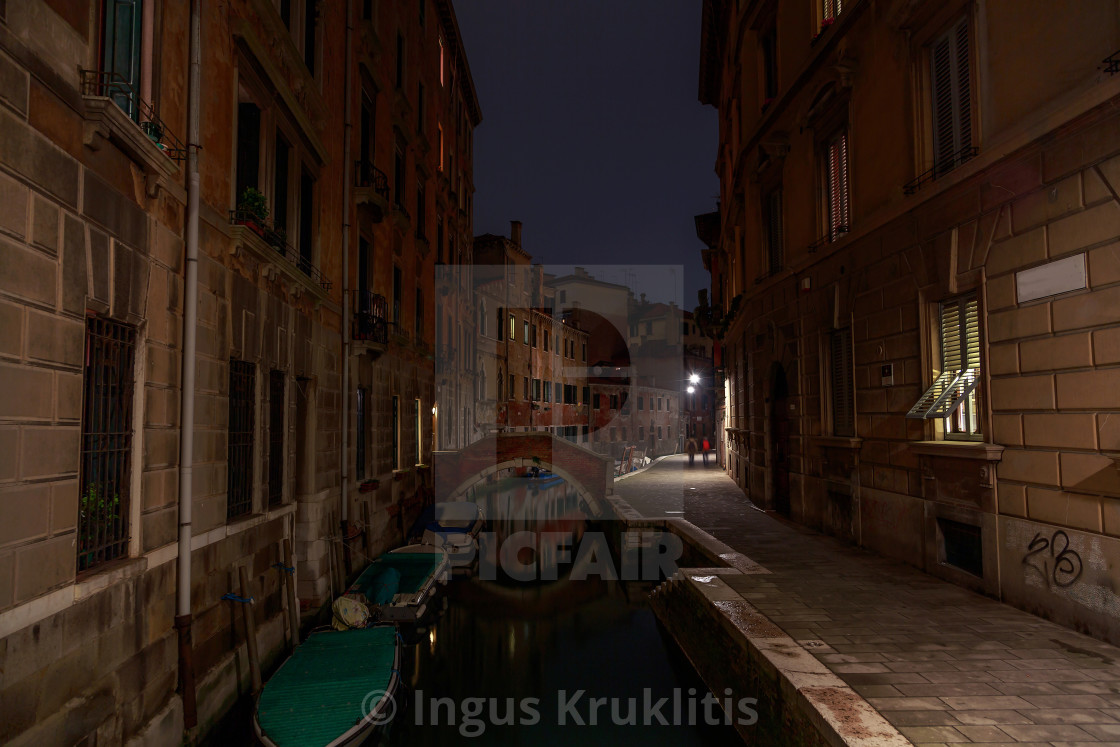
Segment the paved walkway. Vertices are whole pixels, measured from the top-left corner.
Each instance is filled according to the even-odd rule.
[[[733,579],[730,585],[852,687],[914,743],[929,745],[967,742],[1063,745],[1120,743],[1120,649],[927,575],[912,567],[776,519],[755,508],[716,464],[688,466],[684,456],[670,458],[614,486],[617,493],[646,517],[682,516],[772,572]]]

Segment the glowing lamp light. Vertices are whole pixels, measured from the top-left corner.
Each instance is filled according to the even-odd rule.
[[[437,406],[433,405],[432,409],[431,411],[433,415],[436,415],[438,410]]]
[[[700,378],[698,374],[693,373],[690,376],[689,380],[691,384],[697,384],[700,382]]]
[[[694,393],[695,389],[695,387],[691,386],[689,386],[686,391],[690,394]]]

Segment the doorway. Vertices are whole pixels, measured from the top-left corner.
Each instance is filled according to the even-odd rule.
[[[770,459],[773,508],[778,512],[786,516],[790,515],[789,437],[790,433],[789,408],[789,395],[786,374],[780,363],[774,363],[771,370],[770,447]]]

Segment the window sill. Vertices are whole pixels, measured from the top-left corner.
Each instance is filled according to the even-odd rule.
[[[1004,449],[1002,445],[984,442],[958,441],[920,441],[910,443],[909,447],[912,452],[918,455],[925,456],[995,462],[1001,461]]]
[[[814,445],[821,448],[830,448],[858,450],[862,447],[862,438],[854,437],[830,436],[815,436],[810,438],[810,442]]]
[[[294,264],[282,256],[249,226],[238,224],[230,226],[230,236],[232,240],[231,254],[235,257],[243,256],[243,250],[255,260],[262,277],[270,280],[280,276],[285,290],[292,298],[297,298],[306,293],[312,298],[316,307],[329,298],[329,292]]]
[[[156,196],[159,178],[171,178],[180,171],[179,166],[109,97],[86,95],[82,97],[85,105],[83,143],[92,150],[99,150],[104,140],[111,140],[130,158],[142,166],[146,177],[146,191],[149,197]]]

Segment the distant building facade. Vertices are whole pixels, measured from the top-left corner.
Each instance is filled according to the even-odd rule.
[[[924,569],[933,574],[1118,642],[1120,604],[1110,568],[1120,556],[1120,482],[1117,478],[1120,372],[1115,330],[1120,321],[1115,251],[1120,234],[1120,74],[1120,9],[1111,4],[1083,4],[1073,16],[1051,3],[943,2],[819,3],[706,0],[703,5],[700,99],[719,109],[720,138],[715,166],[722,182],[718,216],[696,219],[713,283],[709,326],[720,339],[725,394],[728,471],[757,504]],[[1036,564],[1042,546],[1051,562]]]

